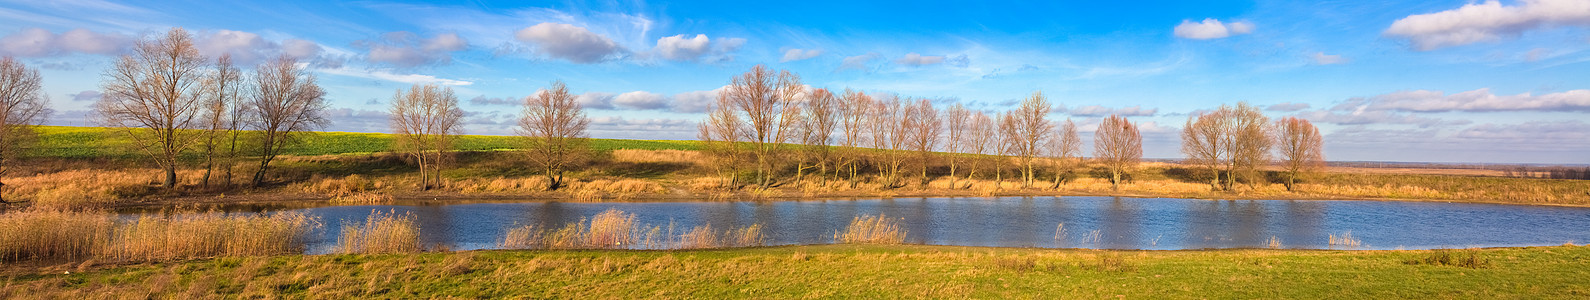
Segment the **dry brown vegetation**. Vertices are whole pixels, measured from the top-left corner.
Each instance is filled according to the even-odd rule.
[[[543,229],[531,224],[511,228],[497,246],[506,249],[688,249],[750,247],[763,245],[765,238],[760,225],[755,224],[741,228],[716,229],[710,224],[695,227],[688,230],[677,229],[672,223],[666,226],[640,224],[634,214],[613,209],[609,209],[590,218],[552,229]]]
[[[885,215],[863,215],[855,217],[843,231],[835,233],[836,242],[856,244],[902,244],[906,237],[906,232],[900,225],[900,219],[890,219]]]
[[[391,211],[385,212],[373,211],[363,223],[343,224],[337,244],[338,251],[345,253],[407,253],[418,252],[422,250],[419,238],[419,228],[416,218],[410,213],[398,214]]]
[[[149,215],[134,220],[118,221],[113,213],[32,210],[0,214],[0,257],[7,261],[38,259],[95,259],[105,261],[154,261],[229,256],[281,255],[301,253],[310,232],[319,225],[317,220],[295,213],[281,213],[265,215],[230,215],[219,213],[207,213],[172,216]]]

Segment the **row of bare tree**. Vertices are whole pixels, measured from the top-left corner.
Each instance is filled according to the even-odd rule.
[[[452,157],[453,143],[459,133],[463,112],[458,105],[459,101],[451,89],[430,85],[414,85],[407,92],[400,90],[393,96],[390,123],[397,138],[395,147],[419,165],[421,187],[425,190],[442,186],[441,170]],[[540,167],[548,179],[548,190],[555,190],[565,185],[563,174],[569,167],[588,157],[589,151],[586,131],[589,121],[581,106],[562,82],[554,82],[550,87],[526,98],[516,131],[523,137],[528,159]]]
[[[1272,152],[1279,156],[1281,167],[1285,176],[1284,185],[1289,190],[1293,190],[1297,178],[1302,174],[1323,167],[1323,140],[1316,127],[1306,120],[1293,117],[1284,118],[1272,124],[1257,107],[1244,103],[1239,103],[1234,107],[1223,105],[1216,110],[1192,115],[1184,126],[1182,136],[1182,151],[1187,156],[1186,163],[1198,166],[1209,179],[1213,190],[1231,190],[1239,180],[1251,184],[1265,179],[1260,170],[1272,164]]]
[[[161,36],[143,39],[135,44],[134,53],[120,57],[104,76],[102,84],[103,98],[94,105],[98,121],[128,137],[136,148],[153,159],[164,173],[163,187],[174,188],[177,182],[176,171],[183,163],[181,156],[197,149],[203,157],[203,186],[210,187],[212,172],[220,171],[224,185],[232,184],[233,170],[243,158],[257,158],[259,163],[251,180],[253,186],[264,185],[269,164],[287,147],[300,140],[300,136],[328,123],[321,113],[326,107],[324,92],[316,82],[316,77],[300,67],[293,57],[282,55],[256,66],[250,75],[235,67],[228,54],[213,60],[200,55],[191,35],[179,27]]]
[[[787,71],[772,71],[760,65],[735,78],[722,90],[707,120],[699,125],[699,135],[716,171],[730,179],[729,185],[739,187],[739,166],[753,165],[755,174],[750,184],[763,189],[817,175],[820,180],[843,179],[853,186],[867,177],[859,172],[868,169],[878,172],[872,178],[889,189],[904,186],[905,168],[909,163],[919,167],[921,184],[929,182],[928,163],[940,159],[948,161],[950,185],[960,189],[959,170],[970,163],[967,179],[974,177],[979,166],[991,166],[997,170],[986,176],[1003,182],[1006,157],[1015,162],[1018,179],[1025,187],[1035,186],[1044,162],[1054,169],[1053,185],[1059,186],[1063,175],[1080,165],[1081,143],[1075,124],[1070,119],[1058,124],[1047,118],[1054,106],[1040,93],[1034,93],[1015,110],[993,114],[971,110],[957,103],[940,111],[930,99],[908,99],[889,94],[875,95],[846,89],[841,95],[824,88],[807,89],[796,75]],[[1105,119],[1096,136],[1094,156],[1112,172],[1112,182],[1122,182],[1121,175],[1141,160],[1141,138],[1136,125],[1117,115]],[[788,180],[779,180],[781,172],[793,166],[794,175]]]

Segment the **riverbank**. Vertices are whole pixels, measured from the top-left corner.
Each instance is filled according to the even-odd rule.
[[[100,128],[42,126],[39,153],[11,163],[1,193],[7,201],[25,201],[24,206],[73,209],[147,207],[252,203],[330,202],[351,204],[384,203],[400,200],[432,200],[509,199],[525,201],[740,201],[920,197],[1057,196],[1111,196],[1155,198],[1299,200],[1378,200],[1463,202],[1537,205],[1590,206],[1590,181],[1504,177],[1497,171],[1467,169],[1361,168],[1330,168],[1302,179],[1294,190],[1287,190],[1272,170],[1263,181],[1237,185],[1231,191],[1213,191],[1198,169],[1173,163],[1147,162],[1128,173],[1129,180],[1116,190],[1100,167],[1083,164],[1058,173],[1049,163],[1042,164],[1035,183],[1028,188],[1014,180],[1014,162],[1005,157],[1003,167],[993,167],[1000,159],[959,155],[956,172],[950,173],[946,154],[928,163],[926,183],[918,171],[920,163],[907,164],[905,177],[890,185],[876,171],[864,166],[854,180],[840,173],[817,177],[790,164],[768,189],[746,185],[756,176],[752,171],[726,172],[696,150],[697,143],[690,141],[592,140],[595,155],[574,165],[566,188],[546,191],[547,180],[516,149],[516,137],[462,136],[454,161],[442,170],[443,187],[420,190],[415,167],[398,154],[383,151],[390,148],[391,135],[368,133],[316,133],[273,163],[264,187],[247,187],[256,166],[247,164],[211,172],[208,180],[198,161],[178,172],[179,186],[170,190],[159,188],[160,173],[126,149],[126,141]]]
[[[470,298],[790,298],[813,297],[864,298],[1114,298],[1585,298],[1590,292],[1590,246],[1569,246],[1459,250],[1379,251],[1262,250],[1120,251],[896,245],[817,245],[692,251],[474,251],[445,253],[247,257],[124,265],[100,262],[83,262],[5,266],[0,298],[184,298],[188,297],[395,298],[465,297]]]

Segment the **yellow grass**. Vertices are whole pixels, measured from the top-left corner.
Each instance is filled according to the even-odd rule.
[[[392,211],[385,212],[373,211],[363,224],[343,224],[342,233],[338,241],[338,249],[344,253],[407,253],[418,252],[422,250],[419,238],[419,227],[414,216],[409,213],[399,215]]]
[[[371,180],[357,174],[353,174],[342,178],[327,178],[317,175],[311,178],[304,187],[305,192],[315,193],[337,198],[380,188],[385,186],[380,182]]]
[[[153,261],[228,256],[250,256],[301,253],[309,233],[319,225],[318,221],[299,213],[281,213],[265,215],[231,215],[215,213],[164,215],[148,215],[132,221],[118,222],[114,214],[102,212],[75,212],[44,210],[31,210],[0,215],[0,259],[10,261],[32,259],[74,259],[91,258],[122,261]]]
[[[859,244],[902,244],[906,236],[906,230],[901,227],[898,219],[891,219],[884,215],[865,215],[855,217],[844,230],[835,234],[835,240],[842,243]]]

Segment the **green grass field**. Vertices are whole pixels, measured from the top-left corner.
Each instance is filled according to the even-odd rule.
[[[1481,267],[1416,263],[1432,256],[1432,251],[1203,250],[1199,251],[1109,251],[923,246],[822,245],[694,251],[502,251],[377,255],[335,255],[225,258],[104,268],[74,263],[36,269],[12,270],[0,285],[0,298],[300,298],[678,298],[701,299],[736,298],[1152,298],[1242,298],[1429,299],[1464,298],[1492,299],[1537,298],[1583,299],[1590,296],[1590,246],[1484,249],[1471,252],[1487,263]]]
[[[78,159],[97,158],[125,158],[138,156],[130,138],[109,128],[94,127],[39,126],[39,141],[33,155],[38,157]],[[394,135],[381,133],[315,132],[304,136],[302,143],[286,149],[285,155],[358,154],[391,151]],[[596,150],[631,149],[657,150],[661,149],[694,150],[699,147],[697,141],[592,139],[591,147]],[[468,151],[485,151],[518,149],[522,147],[523,139],[515,136],[462,135],[457,142],[457,149]]]

